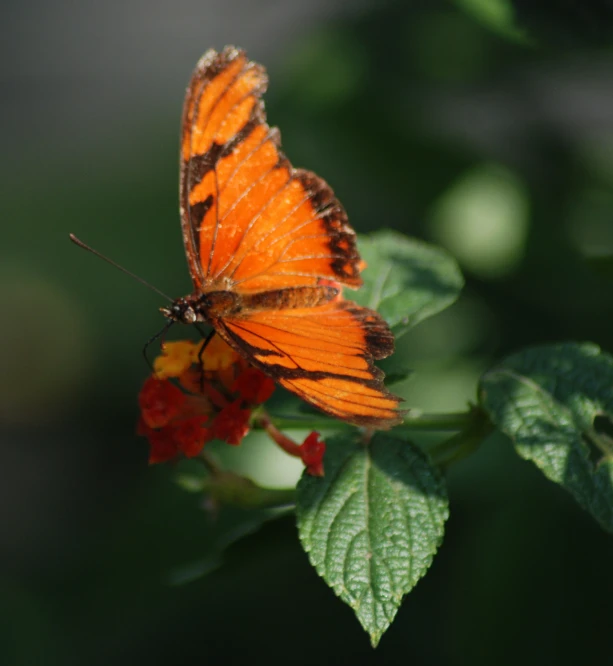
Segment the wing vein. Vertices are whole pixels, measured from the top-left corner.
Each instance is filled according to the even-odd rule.
[[[263,182],[265,178],[277,168],[277,165],[273,165],[248,187],[241,194],[232,204],[220,220],[222,223],[236,207],[256,186]],[[237,247],[235,253],[228,258],[224,266],[214,275],[214,280],[220,277],[236,257],[241,247],[243,240],[254,225],[255,215],[243,231]],[[268,133],[267,138],[260,143],[251,153],[242,160],[241,165],[259,149],[270,137],[272,131]],[[287,180],[280,189],[275,193],[274,197],[286,187]],[[261,210],[269,203],[267,200]],[[226,180],[226,186],[230,179]],[[236,168],[233,175],[237,170]]]
[[[238,256],[245,238],[249,232],[253,228],[264,211],[288,186],[291,180],[287,180],[268,200],[264,202],[260,209],[255,212],[249,223],[246,227],[240,240],[236,251],[234,255],[230,257],[223,269],[219,271],[216,277],[220,277],[224,271],[228,269],[234,259]],[[231,279],[242,263],[243,256],[238,262],[232,272],[228,277]],[[254,244],[254,248],[258,246],[259,240]],[[264,174],[266,177],[272,170],[272,169]]]
[[[217,169],[217,160],[212,167],[214,174],[216,189],[215,214],[215,226],[213,232],[207,266],[206,277],[208,278],[210,274],[210,270],[213,256],[214,256],[220,222],[219,215],[219,189]],[[209,118],[207,122],[210,121],[213,110],[228,93],[231,88],[251,65],[248,61],[226,87],[221,95],[219,96],[209,114]],[[216,130],[214,135],[211,139],[211,147],[227,122],[229,113],[253,93],[251,91],[244,95],[231,105],[226,114],[223,121]]]
[[[189,204],[189,194],[193,188],[193,180],[194,170],[191,158],[194,154],[193,149],[194,131],[198,124],[199,109],[205,87],[211,82],[203,75],[198,84],[197,93],[193,95],[194,104],[192,114],[192,119],[190,127],[190,148],[189,152],[190,158],[187,163],[186,189],[186,193],[188,225],[192,242],[192,246],[195,250],[197,254],[199,264],[202,265],[200,253],[200,245],[196,243],[195,234],[196,232],[195,225],[191,217],[191,208]],[[233,85],[243,73],[245,69],[245,64],[242,69],[228,82],[221,93],[217,98],[209,111],[207,118],[203,125],[206,128],[214,111]],[[203,279],[208,276],[208,267],[206,273],[202,272]],[[209,256],[209,267],[212,253]],[[211,141],[211,147],[214,141],[214,137]],[[215,202],[217,217],[217,202]],[[212,168],[216,169],[216,165]]]
[[[264,337],[246,329],[235,322],[234,325],[238,328],[251,334],[263,340],[274,347],[278,351],[280,356],[285,356],[291,359],[297,367],[300,367],[298,363],[295,362],[291,355],[287,354],[281,350],[273,341],[265,339]],[[263,351],[269,351],[265,348],[259,348]],[[258,362],[265,366],[266,364]]]
[[[253,250],[257,249],[260,244],[274,233],[274,231],[287,222],[288,219],[305,203],[309,200],[310,195],[306,195],[303,199],[285,214],[279,221],[276,226],[269,230],[267,234],[259,239],[254,245]],[[276,262],[265,268],[255,274],[250,275],[247,279],[252,279],[268,273],[268,271]],[[239,262],[228,277],[232,278],[240,266]],[[241,280],[234,283],[237,284],[246,280]],[[272,198],[268,203],[269,205],[272,201]],[[291,182],[291,178],[287,183]],[[263,211],[260,211],[260,216],[261,214]],[[268,206],[264,206],[264,209]]]

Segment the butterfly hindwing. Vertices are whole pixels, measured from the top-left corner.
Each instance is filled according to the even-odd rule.
[[[253,312],[248,315],[226,318],[215,326],[229,344],[246,356],[250,362],[286,388],[325,412],[354,424],[379,428],[387,428],[401,421],[402,414],[397,410],[400,399],[386,390],[382,382],[383,374],[374,364],[374,359],[384,358],[393,352],[394,339],[387,324],[376,312],[347,301],[340,300],[316,307]]]
[[[247,60],[243,51],[228,47],[220,53],[209,51],[197,65],[188,88],[184,107],[180,188],[183,235],[193,282],[197,290],[218,285],[239,291],[250,292],[318,284],[321,277],[353,287],[361,286],[360,263],[354,232],[348,223],[346,213],[326,182],[311,172],[293,168],[281,151],[279,131],[267,125],[261,97],[268,85],[264,68]]]

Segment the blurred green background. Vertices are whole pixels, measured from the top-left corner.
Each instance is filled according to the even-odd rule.
[[[514,455],[508,442],[495,437],[448,473],[452,509],[445,541],[427,577],[412,591],[375,653],[349,609],[320,581],[301,552],[292,515],[257,528],[262,516],[224,510],[213,524],[198,499],[175,486],[173,466],[147,467],[147,442],[135,437],[136,395],[148,370],[141,356],[142,344],[162,326],[159,297],[68,243],[69,231],[176,297],[191,290],[180,237],[177,197],[179,123],[185,85],[197,58],[209,47],[237,43],[269,70],[268,117],[282,129],[284,149],[295,165],[313,169],[331,183],[360,233],[387,226],[447,247],[457,258],[468,280],[460,302],[400,340],[398,352],[417,372],[398,388],[411,406],[436,411],[464,410],[481,372],[502,356],[532,343],[588,339],[613,352],[613,137],[613,4],[604,0],[324,1],[187,0],[119,3],[5,0],[0,9],[2,101],[0,292],[0,379],[0,544],[0,663],[9,665],[313,663],[479,665],[608,663],[613,543],[567,495]],[[256,435],[229,454],[237,467],[269,486],[291,486],[300,470]],[[203,570],[211,572],[186,584],[176,584]]]

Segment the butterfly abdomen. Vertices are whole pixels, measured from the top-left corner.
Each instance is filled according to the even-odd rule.
[[[235,292],[224,290],[205,292],[177,301],[185,303],[184,309],[189,306],[196,315],[198,321],[208,322],[229,317],[261,311],[316,307],[331,301],[340,293],[338,288],[330,286],[320,286],[316,287],[299,287],[264,291],[251,294],[240,294]],[[179,315],[173,318],[189,323],[184,316]]]
[[[297,287],[267,291],[242,295],[242,311],[249,312],[268,310],[275,310],[316,307],[331,301],[339,294],[339,289],[329,286],[319,286],[317,287]]]

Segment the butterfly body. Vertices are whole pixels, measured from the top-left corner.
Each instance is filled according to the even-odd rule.
[[[268,84],[264,69],[231,46],[221,52],[209,51],[199,60],[187,90],[183,116],[181,151],[180,203],[183,236],[194,292],[161,310],[167,318],[185,323],[208,322],[228,344],[281,385],[327,413],[356,424],[385,429],[400,421],[399,398],[385,390],[382,373],[372,362],[392,354],[395,340],[386,322],[376,312],[343,299],[341,287],[360,288],[362,264],[353,232],[344,210],[327,183],[313,173],[293,168],[280,149],[280,133],[267,125],[261,98]]]
[[[216,320],[221,318],[247,316],[254,312],[261,311],[316,307],[332,300],[338,296],[339,289],[328,286],[318,287],[301,287],[242,294],[233,291],[223,290],[199,292],[186,297],[176,299],[170,307],[161,309],[162,313],[170,319],[184,324],[203,323],[213,324]]]

